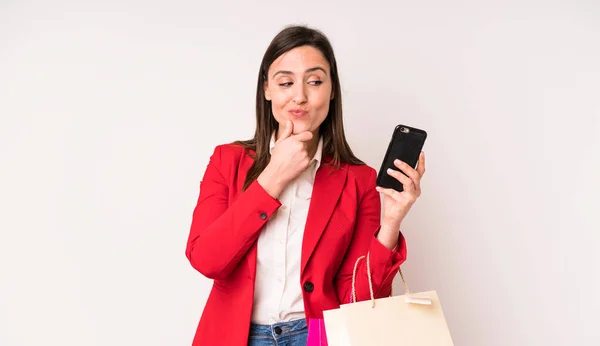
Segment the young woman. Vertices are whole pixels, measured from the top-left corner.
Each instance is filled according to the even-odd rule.
[[[390,296],[393,277],[406,257],[406,245],[400,230],[401,223],[420,194],[420,180],[425,170],[423,153],[416,170],[401,161],[395,164],[408,175],[387,172],[405,185],[403,193],[376,187],[376,171],[354,156],[346,140],[343,127],[341,91],[336,61],[331,44],[321,32],[300,25],[284,28],[273,40],[263,58],[258,76],[256,107],[256,129],[253,139],[216,146],[203,176],[187,242],[186,255],[193,267],[214,282],[192,345],[306,345],[307,321],[311,318],[322,318],[322,312],[350,302],[353,271],[357,259],[368,254],[373,287],[376,297]],[[357,269],[356,286],[357,301],[370,299],[366,261],[360,261]],[[383,194],[383,217],[379,193]]]

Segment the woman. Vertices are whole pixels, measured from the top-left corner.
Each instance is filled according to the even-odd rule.
[[[424,172],[423,153],[416,170],[401,162],[396,165],[408,175],[387,172],[404,184],[404,192],[376,188],[376,171],[355,157],[346,141],[343,127],[341,90],[335,57],[329,41],[321,32],[302,26],[292,26],[283,30],[274,38],[263,57],[258,78],[256,108],[256,127],[254,139],[216,146],[200,186],[200,195],[194,211],[186,252],[191,265],[214,282],[192,345],[306,345],[307,321],[311,318],[322,318],[322,312],[350,301],[354,266],[360,256],[369,255],[373,288],[377,297],[390,296],[393,277],[406,257],[406,247],[400,228],[402,221],[420,193],[420,180]],[[356,286],[357,300],[369,299],[369,286],[365,261],[360,261],[357,269]],[[382,218],[379,192],[384,195],[384,210]]]

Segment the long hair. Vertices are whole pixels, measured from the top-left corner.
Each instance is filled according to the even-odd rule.
[[[332,85],[334,96],[330,102],[328,115],[320,126],[319,133],[323,140],[323,156],[331,156],[330,164],[339,169],[341,163],[345,163],[361,165],[365,164],[353,154],[346,139],[343,126],[342,95],[336,60],[331,43],[325,35],[318,30],[303,26],[287,26],[273,38],[264,55],[259,70],[256,93],[256,127],[254,137],[249,140],[234,142],[245,148],[246,152],[254,151],[254,162],[249,170],[244,183],[243,191],[260,175],[267,165],[271,157],[269,147],[271,136],[279,127],[273,115],[270,101],[265,100],[264,85],[268,77],[268,70],[272,63],[281,55],[297,47],[310,46],[320,51],[328,62],[330,66]]]

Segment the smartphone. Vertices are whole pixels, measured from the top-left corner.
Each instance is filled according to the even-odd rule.
[[[394,165],[394,160],[398,159],[410,165],[411,167],[416,168],[420,154],[425,143],[427,136],[426,131],[405,125],[398,125],[395,128],[377,177],[376,185],[385,188],[392,188],[401,192],[403,191],[403,184],[387,173],[387,169],[391,168],[397,171],[403,172]]]

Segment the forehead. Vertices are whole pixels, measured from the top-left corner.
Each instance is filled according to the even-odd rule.
[[[302,73],[306,70],[315,67],[321,67],[328,71],[330,67],[329,64],[321,52],[316,48],[309,46],[300,46],[302,47],[297,47],[279,56],[270,66],[268,74],[271,75],[281,70],[288,71],[295,73]]]

